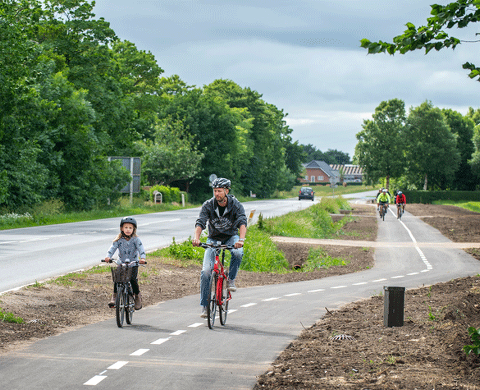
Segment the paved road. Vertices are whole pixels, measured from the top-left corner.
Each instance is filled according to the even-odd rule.
[[[118,232],[120,217],[93,221],[17,229],[0,231],[0,292],[4,292],[18,287],[95,265],[104,257],[111,242]],[[138,224],[138,233],[148,252],[171,244],[174,237],[179,243],[193,235],[195,221],[199,213],[199,208],[140,215],[136,216]],[[260,212],[265,217],[271,217],[306,208],[312,205],[312,201],[300,201],[293,199],[286,200],[270,200],[246,202],[244,204],[247,214],[256,209],[252,222],[256,221]]]
[[[309,327],[324,314],[325,308],[336,309],[350,302],[382,292],[384,286],[400,286],[412,288],[479,273],[480,265],[476,260],[459,249],[442,247],[449,242],[434,229],[406,213],[401,224],[391,213],[380,226],[377,242],[386,244],[375,248],[375,265],[373,269],[353,274],[297,283],[239,289],[234,295],[225,328],[219,325],[212,331],[199,316],[198,296],[192,296],[148,307],[135,314],[133,326],[118,329],[113,319],[40,341],[25,349],[0,358],[0,378],[5,389],[83,389],[87,386],[102,389],[134,388],[145,389],[251,389],[256,382],[256,376],[263,373],[275,358],[305,327]],[[400,248],[388,243],[413,242],[408,248]]]

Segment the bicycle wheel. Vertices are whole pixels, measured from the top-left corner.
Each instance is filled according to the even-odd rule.
[[[133,294],[132,296],[129,292],[127,295],[126,293],[125,311],[125,315],[126,323],[130,325],[132,322],[134,309],[133,308],[134,303]]]
[[[121,328],[123,325],[125,314],[125,292],[123,288],[119,288],[117,292],[116,305],[116,318],[117,326]]]
[[[229,299],[228,301],[229,295],[226,277],[221,280],[222,286],[222,290],[221,288],[222,293],[221,300],[221,305],[219,305],[219,313],[220,321],[221,325],[225,325],[227,317]]]
[[[385,219],[385,215],[387,211],[384,207],[382,214],[382,216],[383,222]]]
[[[397,219],[401,219],[401,207],[397,207]]]
[[[216,288],[218,277],[217,273],[213,272],[210,279],[209,292],[209,293],[207,309],[207,313],[208,325],[210,329],[212,329],[215,321],[217,297],[216,296]]]

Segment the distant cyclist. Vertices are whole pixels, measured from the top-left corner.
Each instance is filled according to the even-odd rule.
[[[387,208],[390,202],[391,204],[391,199],[390,194],[389,194],[387,189],[385,188],[383,188],[382,192],[377,198],[377,202],[378,202],[380,207],[384,207],[385,204],[386,206]]]
[[[230,180],[223,178],[218,178],[213,181],[214,197],[204,202],[201,209],[200,214],[195,224],[195,232],[192,241],[193,246],[199,246],[201,232],[208,227],[208,234],[207,243],[215,243],[219,241],[223,244],[232,246],[236,249],[231,250],[231,258],[228,278],[228,287],[229,291],[236,291],[235,279],[243,257],[243,248],[247,227],[247,219],[244,208],[240,202],[232,195],[228,195],[231,184]],[[213,248],[207,248],[205,251],[201,274],[200,287],[202,312],[200,317],[206,317],[206,307],[208,303],[208,290],[211,274],[215,259],[215,253]]]
[[[406,200],[405,194],[402,193],[402,191],[398,191],[397,194],[396,198],[396,202],[397,208],[400,207],[402,207],[402,214],[405,210]]]

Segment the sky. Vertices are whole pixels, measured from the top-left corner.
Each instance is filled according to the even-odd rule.
[[[319,150],[337,149],[353,157],[358,134],[365,119],[371,119],[375,109],[381,102],[396,98],[404,101],[407,111],[428,100],[436,107],[451,108],[465,115],[469,107],[480,108],[478,96],[480,84],[468,78],[468,72],[461,67],[467,61],[475,63],[475,43],[467,43],[457,46],[456,50],[445,49],[425,55],[423,50],[392,56],[385,54],[368,55],[366,50],[360,47],[360,39],[391,42],[393,37],[403,34],[407,21],[417,26],[425,25],[434,0],[157,0],[97,0],[94,10],[96,17],[103,17],[120,38],[134,43],[139,50],[151,52],[164,72],[162,76],[178,75],[186,84],[202,87],[218,79],[232,80],[242,87],[254,90],[263,95],[263,100],[284,111],[293,141],[306,145],[310,144]],[[452,36],[473,40],[475,31],[468,27],[462,31],[447,30]],[[440,0],[435,3],[446,5],[449,1]]]

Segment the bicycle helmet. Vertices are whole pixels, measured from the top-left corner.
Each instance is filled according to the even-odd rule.
[[[218,178],[213,181],[212,186],[214,188],[223,188],[230,189],[231,185],[231,181],[225,178]]]
[[[398,195],[402,195],[402,191],[398,191],[397,194]]]
[[[385,187],[382,191],[385,193],[387,193],[388,192],[386,188]]]
[[[137,228],[137,224],[136,220],[132,217],[124,217],[123,219],[122,217],[120,224],[120,228],[126,223],[131,223],[136,228]]]

